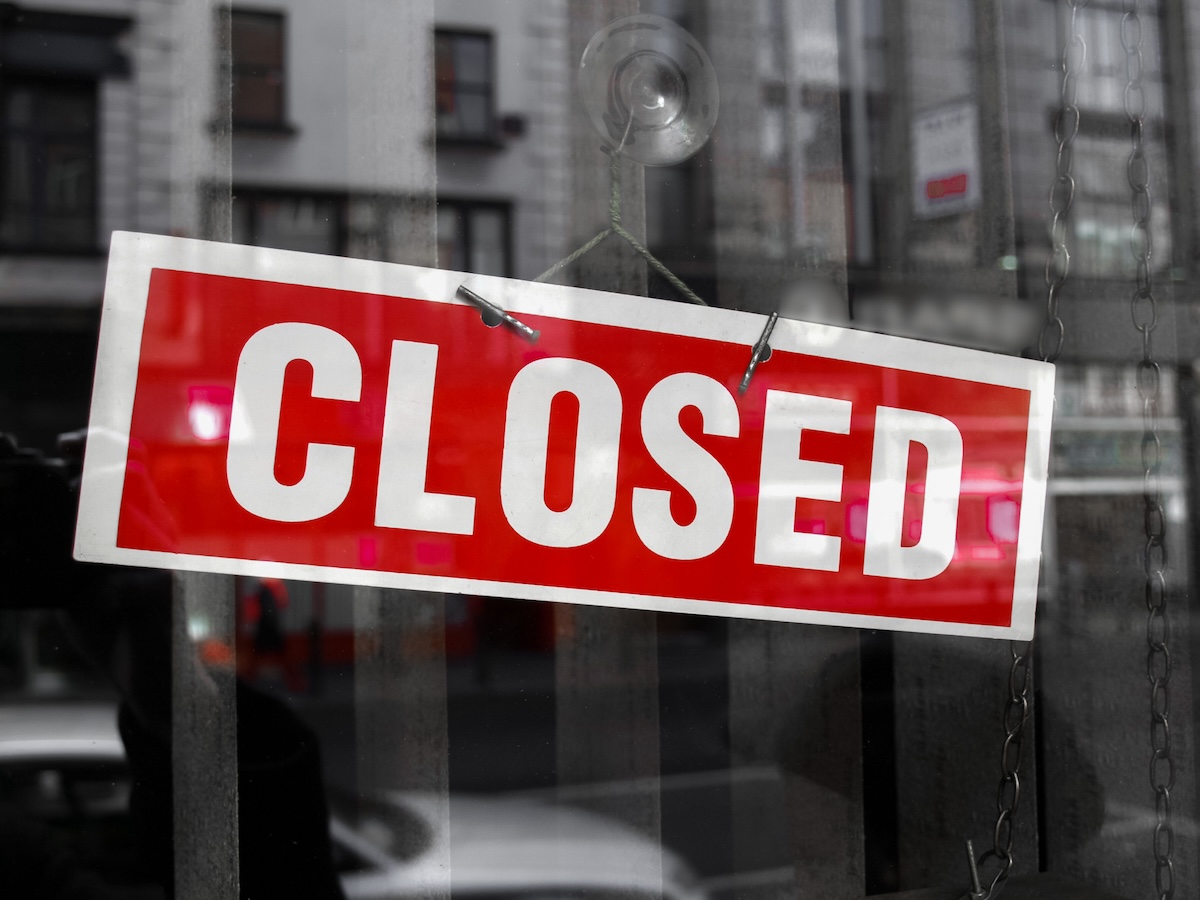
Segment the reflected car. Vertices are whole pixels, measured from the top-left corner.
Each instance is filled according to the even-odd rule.
[[[702,900],[706,895],[692,870],[681,858],[621,822],[577,808],[534,799],[450,794],[447,800],[431,793],[396,791],[364,801],[333,795],[332,832],[339,871],[348,900],[378,900],[427,896],[450,870],[452,895],[456,897],[553,900],[658,897],[670,900]]]
[[[585,810],[537,799],[396,791],[365,798],[336,792],[330,796],[333,861],[348,900],[396,900],[427,896],[431,887],[441,886],[449,869],[453,896],[491,900],[550,900],[661,897],[671,900],[703,900],[707,896],[690,867],[681,858],[623,823]],[[23,813],[46,824],[74,849],[81,864],[112,884],[138,888],[137,897],[162,897],[141,862],[128,813],[130,774],[111,703],[61,703],[0,705],[0,801],[16,805]]]
[[[105,884],[120,889],[120,897],[157,900],[165,895],[143,858],[128,809],[131,783],[124,748],[117,730],[115,707],[110,704],[82,703],[0,705],[0,813],[8,809],[5,826],[23,829],[30,819],[43,826],[49,837],[86,871],[99,877]]]

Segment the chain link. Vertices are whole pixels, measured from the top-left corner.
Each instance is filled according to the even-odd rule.
[[[1171,810],[1171,794],[1175,781],[1169,715],[1171,665],[1165,570],[1167,565],[1166,524],[1160,481],[1162,446],[1158,430],[1158,411],[1161,387],[1161,370],[1153,355],[1153,336],[1159,318],[1150,262],[1153,251],[1151,217],[1153,205],[1149,185],[1149,166],[1145,151],[1144,124],[1147,102],[1143,83],[1142,26],[1138,0],[1127,0],[1120,31],[1126,58],[1127,82],[1124,93],[1124,109],[1130,126],[1131,148],[1126,168],[1131,197],[1130,247],[1136,269],[1129,312],[1141,339],[1142,355],[1137,367],[1137,386],[1142,405],[1143,431],[1140,456],[1143,470],[1144,542],[1142,557],[1145,602],[1148,614],[1146,627],[1147,653],[1146,670],[1150,685],[1150,783],[1155,795],[1155,824],[1151,841],[1155,865],[1155,884],[1158,900],[1170,900],[1174,892],[1174,833]]]

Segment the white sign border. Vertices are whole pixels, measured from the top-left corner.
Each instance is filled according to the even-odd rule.
[[[463,284],[510,312],[632,328],[745,345],[748,356],[766,321],[762,315],[561,286],[401,265],[154,235],[114,232],[110,249],[74,555],[82,561],[440,592],[465,593],[615,607],[921,633],[1026,640],[1033,635],[1053,412],[1054,367],[1047,363],[831,326],[779,319],[771,339],[772,348],[861,363],[1027,390],[1031,396],[1011,626],[992,626],[942,622],[470,579],[189,555],[117,547],[116,539],[137,376],[138,353],[129,348],[140,347],[152,270],[158,268],[457,304],[456,289]]]

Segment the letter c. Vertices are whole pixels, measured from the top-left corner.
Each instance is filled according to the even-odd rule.
[[[262,518],[284,522],[304,522],[323,517],[339,507],[349,493],[353,472],[354,447],[314,443],[308,444],[304,474],[295,485],[285,485],[276,480],[275,469],[284,376],[287,365],[294,360],[307,360],[313,367],[312,397],[357,402],[360,396],[362,376],[360,360],[350,341],[331,329],[308,323],[289,322],[267,326],[250,337],[239,356],[233,399],[226,470],[230,489],[236,501],[247,511]]]

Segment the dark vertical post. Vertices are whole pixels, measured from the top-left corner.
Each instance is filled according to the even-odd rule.
[[[189,630],[193,627],[203,628],[211,641],[227,634],[232,647],[234,597],[232,576],[176,572],[172,616],[172,751],[175,875],[175,896],[183,900],[235,900],[239,895],[236,687],[231,672],[213,673],[207,670],[197,655]]]
[[[359,210],[374,223],[370,237],[357,248],[362,254],[395,262],[429,266],[436,264],[435,151],[428,139],[435,134],[433,67],[434,0],[414,0],[399,4],[385,0],[358,0],[345,6],[346,56],[347,149],[350,183],[367,186],[372,195],[353,198]],[[360,797],[376,796],[387,790],[415,790],[435,798],[436,830],[449,833],[449,754],[445,638],[445,599],[442,594],[358,587],[353,590],[355,641],[355,712],[357,781]],[[434,900],[450,897],[449,845],[440,842],[433,847],[429,871],[439,873],[424,888],[419,896]]]
[[[1015,267],[1001,266],[1001,259],[1015,256],[1015,238],[1004,45],[1003,4],[997,0],[980,0],[975,5],[976,91],[978,107],[980,167],[982,194],[979,215],[976,262],[980,274],[979,290],[1011,297],[1016,295],[1017,285]]]
[[[1200,230],[1197,226],[1197,212],[1200,207],[1199,186],[1196,179],[1194,149],[1197,145],[1197,113],[1194,105],[1200,97],[1200,88],[1190,80],[1198,65],[1196,40],[1200,35],[1200,14],[1190,4],[1161,3],[1162,16],[1164,91],[1164,112],[1166,121],[1167,161],[1170,170],[1172,241],[1173,280],[1194,276],[1200,257]]]
[[[175,896],[183,900],[235,900],[239,895],[239,863],[236,693],[233,672],[210,673],[198,657],[193,635],[235,649],[234,577],[186,572],[175,574],[172,613],[172,749],[174,810]],[[227,241],[231,236],[231,88],[229,12],[212,1],[180,5],[157,6],[157,14],[171,36],[178,93],[173,99],[172,188],[179,200],[172,212],[172,227],[208,240]]]

